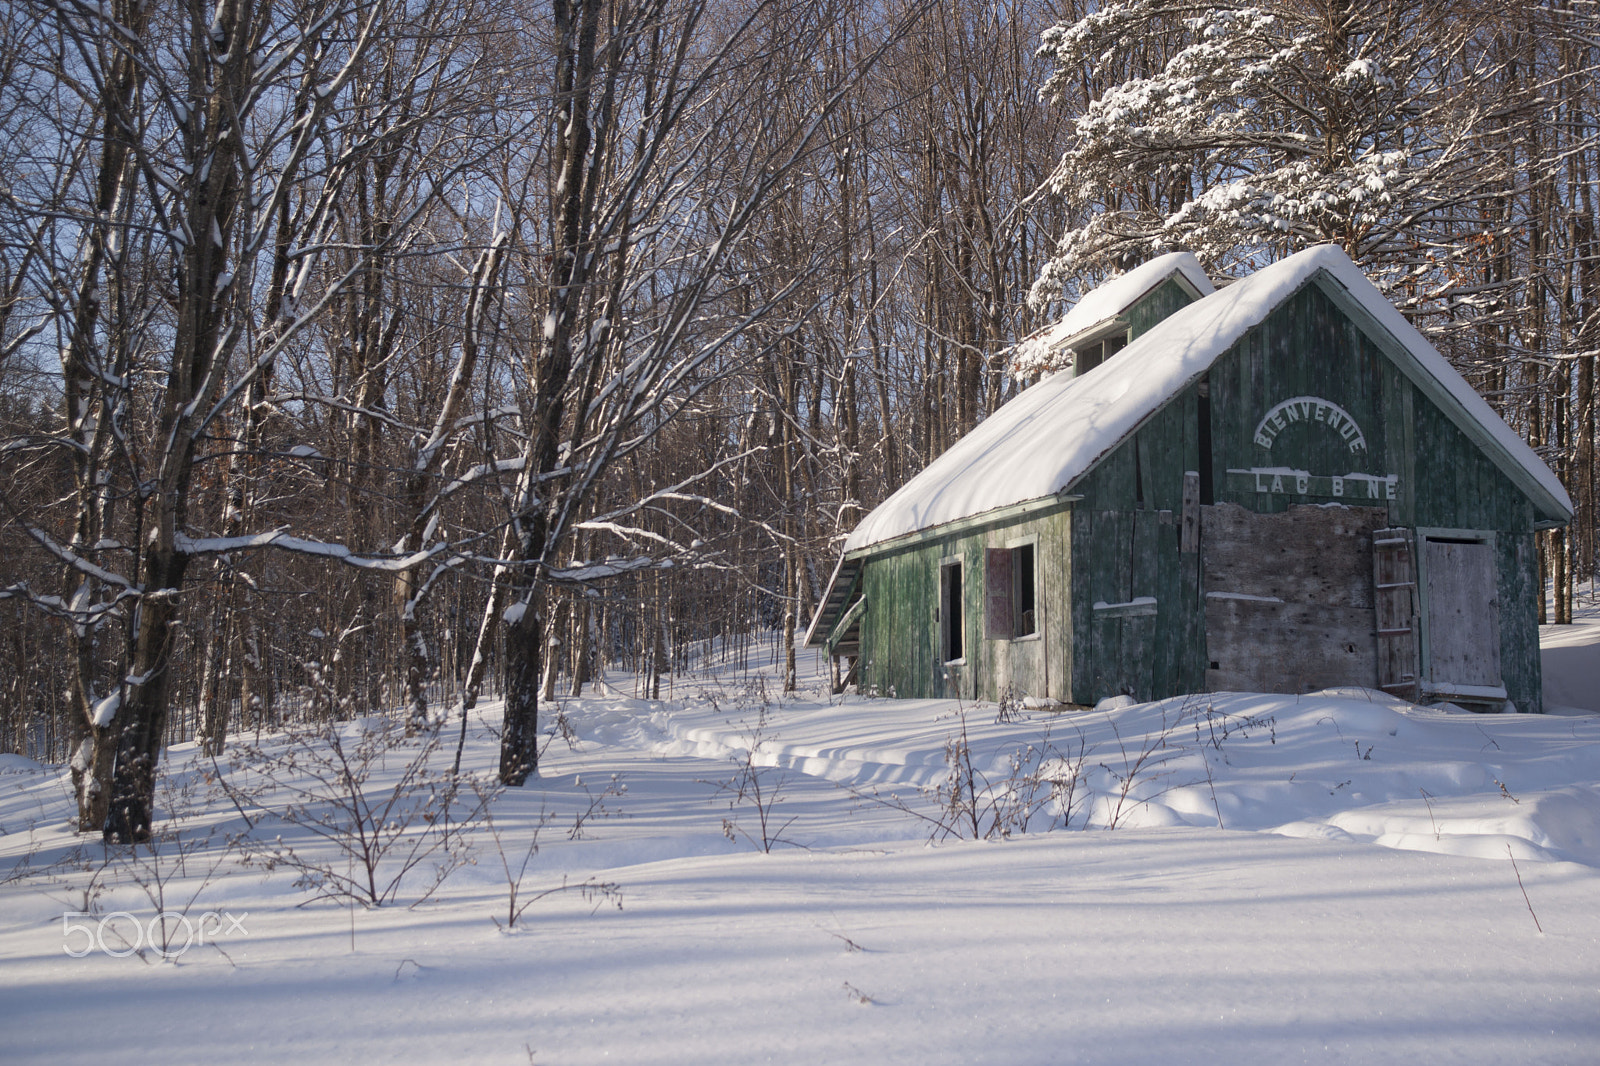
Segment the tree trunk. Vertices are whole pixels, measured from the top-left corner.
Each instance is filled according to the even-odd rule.
[[[506,787],[521,787],[537,770],[538,741],[537,733],[540,672],[543,629],[539,609],[529,601],[515,622],[505,628],[505,709],[498,778]]]
[[[171,659],[179,613],[179,593],[190,556],[169,549],[152,551],[147,573],[147,591],[140,603],[134,650],[125,687],[108,814],[104,831],[106,843],[143,843],[150,839],[154,808],[155,774],[167,718]]]

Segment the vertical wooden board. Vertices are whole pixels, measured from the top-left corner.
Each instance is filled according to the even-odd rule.
[[[1198,471],[1197,439],[1198,435],[1197,387],[1191,386],[1172,402],[1165,413],[1166,427],[1161,454],[1161,478],[1156,499],[1158,509],[1177,511],[1182,507],[1184,474],[1189,471]]]
[[[922,686],[922,677],[916,657],[907,658],[902,654],[903,633],[906,627],[906,617],[913,605],[906,599],[900,572],[904,564],[903,555],[893,555],[879,561],[872,568],[877,574],[874,587],[868,594],[874,604],[882,603],[886,609],[877,615],[882,620],[881,631],[874,636],[874,681],[879,695],[886,696],[913,689],[913,678],[918,688]],[[918,632],[924,631],[925,627],[919,609],[915,624]],[[919,590],[918,597],[914,602],[917,608],[923,608],[922,595],[926,594]]]
[[[1161,653],[1155,639],[1160,627],[1162,558],[1160,552],[1161,512],[1148,510],[1134,512],[1129,598],[1150,597],[1157,600],[1156,616],[1127,619],[1124,625],[1124,682],[1140,700],[1150,699],[1157,670],[1156,662]]]
[[[1070,510],[1056,517],[1053,539],[1059,548],[1044,554],[1042,571],[1045,595],[1040,617],[1046,645],[1049,697],[1065,702],[1072,702],[1072,674],[1076,633],[1073,611],[1074,598],[1071,579],[1076,521],[1076,510]]]
[[[892,632],[898,605],[886,593],[882,573],[890,560],[877,558],[867,560],[863,565],[862,577],[864,592],[870,604],[877,608],[866,621],[862,635],[862,661],[858,671],[858,685],[863,693],[886,694],[888,682],[883,676],[883,667],[886,662],[882,647],[888,633]]]
[[[1121,662],[1121,629],[1118,619],[1097,613],[1093,621],[1093,642],[1091,654],[1092,672],[1087,698],[1081,702],[1092,704],[1112,693],[1117,683]]]
[[[1229,490],[1225,471],[1232,463],[1231,442],[1241,431],[1241,412],[1254,406],[1250,394],[1246,358],[1242,344],[1236,344],[1214,363],[1208,373],[1209,383],[1212,449],[1213,482],[1218,500],[1224,497]]]
[[[1387,359],[1380,359],[1381,375],[1380,415],[1389,471],[1398,475],[1397,498],[1389,504],[1390,524],[1397,527],[1414,524],[1416,483],[1415,461],[1410,449],[1412,408],[1410,401],[1413,386]]]
[[[981,584],[962,552],[960,543],[950,543],[945,548],[946,554],[962,558],[962,581],[960,591],[961,617],[959,621],[961,628],[963,659],[970,647],[971,628],[968,624],[971,609],[970,594],[974,584]],[[936,661],[936,668],[943,672],[946,684],[943,695],[950,697],[964,697],[963,685],[966,680],[965,673],[958,668],[945,670],[943,662]],[[941,654],[936,660],[943,659]]]
[[[875,657],[875,644],[880,630],[884,628],[882,612],[892,608],[890,604],[879,604],[879,612],[869,612],[872,616],[863,619],[857,665],[857,689],[864,694],[871,693],[876,682]],[[863,595],[867,597],[869,604],[875,603],[872,597],[877,586],[876,580],[877,560],[868,559],[862,563],[860,581]]]
[[[1182,639],[1183,656],[1179,664],[1179,692],[1202,692],[1208,660],[1207,653],[1203,591],[1200,586],[1200,556],[1196,554],[1182,554],[1179,563],[1184,624]]]
[[[1135,455],[1134,470],[1134,485],[1135,507],[1154,507],[1154,479],[1155,469],[1151,452],[1151,432],[1148,424],[1137,433],[1129,443]]]
[[[1466,511],[1474,497],[1474,483],[1471,476],[1472,464],[1468,454],[1462,453],[1457,456],[1450,469],[1450,482],[1454,484],[1450,491],[1448,518],[1448,526],[1456,528],[1472,528],[1466,525]],[[1478,501],[1476,510],[1486,511],[1492,509],[1485,505],[1489,501]]]
[[[1501,645],[1498,620],[1498,568],[1493,549],[1489,544],[1424,540],[1422,548],[1428,618],[1429,682],[1442,686],[1494,687],[1502,683],[1500,664]]]
[[[871,568],[875,575],[874,586],[867,592],[871,602],[884,604],[885,610],[876,615],[883,622],[873,637],[874,657],[873,683],[879,695],[886,696],[910,689],[914,678],[921,680],[916,659],[906,659],[900,655],[901,634],[905,627],[905,617],[909,606],[904,597],[899,574],[904,557],[896,555],[877,561]],[[917,621],[918,631],[923,628],[920,617]]]
[[[964,608],[964,647],[967,666],[963,673],[962,698],[979,699],[980,686],[984,683],[981,667],[983,663],[982,634],[983,588],[980,576],[983,563],[981,540],[969,537],[961,547],[966,580],[963,586]]]
[[[1536,589],[1537,559],[1534,533],[1528,532],[1497,536],[1502,584],[1501,606],[1502,676],[1510,699],[1525,713],[1543,713],[1542,680],[1542,665],[1539,652]]]
[[[918,570],[934,575],[934,592],[937,599],[925,616],[930,619],[917,632],[904,634],[902,640],[915,640],[919,647],[926,647],[927,651],[921,661],[924,671],[922,683],[931,696],[942,697],[949,696],[948,677],[943,665],[944,650],[943,618],[947,609],[944,601],[946,592],[938,575],[945,552],[942,547],[926,554],[920,553]]]
[[[890,609],[884,613],[884,626],[875,639],[876,676],[879,694],[885,696],[910,688],[913,675],[920,682],[920,672],[908,676],[906,672],[918,666],[916,658],[907,659],[900,656],[901,633],[904,628],[904,619],[908,606],[903,597],[898,573],[902,563],[902,557],[892,556],[878,565],[879,576],[875,602],[884,602]],[[923,628],[919,617],[917,627],[919,631]]]
[[[1137,597],[1154,595],[1159,570],[1158,547],[1158,537],[1160,526],[1160,512],[1147,510],[1133,512],[1129,580],[1125,600]]]
[[[915,681],[905,679],[906,689],[925,693],[932,697],[943,690],[935,686],[935,671],[938,654],[939,631],[936,612],[939,608],[938,564],[943,551],[942,545],[901,556],[902,569],[901,586],[920,590],[904,601],[907,606],[900,614],[897,641],[907,664],[901,674],[915,670]]]
[[[1181,470],[1177,468],[1181,455],[1182,429],[1180,404],[1169,403],[1150,418],[1139,430],[1137,436],[1141,468],[1144,475],[1143,495],[1145,507],[1149,509],[1172,509],[1176,506],[1175,495],[1181,488]]]
[[[1401,433],[1401,449],[1395,460],[1396,471],[1405,488],[1401,497],[1400,524],[1415,527],[1418,523],[1418,500],[1422,487],[1417,477],[1416,433],[1415,412],[1416,389],[1407,379],[1400,388],[1402,428]],[[1389,365],[1388,372],[1393,375],[1400,376],[1397,369]]]
[[[1120,689],[1142,703],[1154,698],[1152,683],[1153,675],[1153,659],[1152,652],[1158,619],[1153,616],[1128,617],[1122,620],[1121,667],[1118,680]]]
[[[1200,470],[1201,457],[1199,451],[1199,408],[1198,383],[1185,388],[1179,402],[1181,409],[1178,416],[1182,421],[1182,458],[1179,473],[1193,472],[1197,474]],[[1180,482],[1179,497],[1179,507],[1182,500],[1182,490]]]
[[[1181,526],[1179,549],[1183,554],[1193,554],[1199,552],[1200,538],[1200,497],[1199,476],[1194,473],[1185,473],[1183,478],[1179,521]]]
[[[1181,594],[1181,574],[1179,544],[1179,526],[1176,520],[1157,524],[1157,580],[1152,594],[1156,597],[1158,606],[1152,655],[1151,692],[1153,698],[1161,698],[1182,693],[1180,666],[1185,649],[1184,636],[1187,624],[1186,607]]]
[[[1091,606],[1093,599],[1091,585],[1094,564],[1093,543],[1098,527],[1093,511],[1076,506],[1072,519],[1072,554],[1070,603],[1072,632],[1072,659],[1068,702],[1086,703],[1093,683],[1090,665],[1093,659],[1095,636],[1093,628]]]
[[[1146,510],[1131,512],[1098,511],[1094,517],[1096,529],[1091,596],[1100,603],[1125,604],[1137,597],[1152,596],[1157,588],[1157,533],[1160,527],[1160,513]],[[1119,612],[1096,612],[1091,604],[1093,639],[1090,669],[1091,683],[1088,702],[1126,691],[1146,697],[1151,690],[1156,622],[1155,615],[1130,618]]]
[[[1102,540],[1103,560],[1099,570],[1105,581],[1105,599],[1109,602],[1127,602],[1133,598],[1133,579],[1134,511],[1109,512],[1101,517],[1108,520],[1103,524],[1113,532]]]
[[[1128,535],[1124,512],[1096,511],[1095,516],[1095,535],[1091,546],[1090,581],[1090,609],[1093,622],[1095,644],[1091,656],[1092,680],[1090,702],[1096,701],[1111,689],[1121,663],[1120,627],[1115,620],[1093,609],[1094,602],[1114,603],[1126,601]]]
[[[884,680],[880,685],[881,694],[903,698],[936,696],[940,692],[933,665],[939,654],[941,597],[939,563],[944,551],[944,545],[936,544],[892,555],[887,561],[882,599],[890,599],[892,610],[885,615],[887,633],[879,645],[886,659],[879,674]]]

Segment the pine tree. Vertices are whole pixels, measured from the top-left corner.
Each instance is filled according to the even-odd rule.
[[[1036,306],[1052,299],[1080,272],[1125,268],[1170,249],[1188,249],[1216,271],[1246,270],[1314,243],[1337,242],[1403,304],[1406,279],[1433,271],[1437,259],[1450,255],[1444,218],[1493,180],[1476,145],[1478,87],[1492,72],[1473,46],[1476,23],[1456,8],[1403,0],[1367,5],[1344,0],[1275,1],[1262,5],[1124,0],[1047,31],[1042,49],[1057,65],[1043,93],[1059,106],[1082,106],[1074,141],[1051,180],[1052,189],[1086,208],[1086,220],[1066,232],[1031,294]],[[1096,91],[1092,74],[1121,64],[1123,79]]]

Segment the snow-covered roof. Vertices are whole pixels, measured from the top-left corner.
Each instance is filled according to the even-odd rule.
[[[1349,306],[1381,334],[1372,339],[1402,358],[1401,366],[1503,470],[1549,512],[1572,515],[1572,504],[1560,481],[1419,332],[1380,293],[1338,246],[1322,245],[1299,253],[1176,311],[1107,362],[1078,378],[1064,372],[1047,377],[1002,407],[866,516],[843,544],[848,552],[957,520],[1061,494],[1170,399],[1201,376],[1232,345],[1317,274],[1323,273],[1350,296]]]
[[[1056,323],[1032,334],[1018,344],[1013,360],[1013,372],[1024,372],[1045,362],[1054,351],[1074,339],[1090,335],[1115,320],[1141,298],[1175,274],[1198,296],[1202,297],[1214,291],[1212,284],[1196,258],[1188,252],[1173,252],[1158,257],[1093,289],[1081,299]]]

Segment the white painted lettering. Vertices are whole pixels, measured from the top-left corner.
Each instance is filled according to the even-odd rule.
[[[1344,478],[1337,476],[1331,477],[1332,489],[1332,495],[1336,497],[1342,497],[1344,494]]]
[[[1368,478],[1367,480],[1368,494],[1368,498],[1372,499],[1376,499],[1380,498],[1379,489],[1379,483],[1376,479]]]
[[[1256,492],[1261,493],[1268,493],[1270,489],[1269,485],[1263,480],[1265,476],[1264,472],[1256,471],[1254,474]]]
[[[1284,492],[1284,487],[1281,475],[1274,475],[1271,484],[1271,492],[1278,493]]]
[[[1280,402],[1267,411],[1258,424],[1253,436],[1254,444],[1269,450],[1278,436],[1290,423],[1319,421],[1338,432],[1352,452],[1366,451],[1366,442],[1364,434],[1356,420],[1339,405],[1323,398],[1311,396],[1298,396]]]
[[[1309,489],[1310,478],[1308,474],[1301,473],[1296,475],[1296,492],[1303,495],[1308,493]]]

